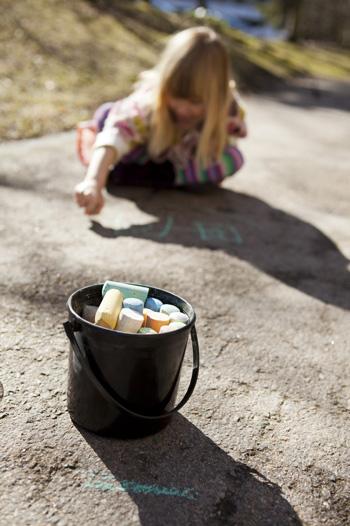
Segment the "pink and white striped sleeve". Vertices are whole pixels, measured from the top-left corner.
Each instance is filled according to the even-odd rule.
[[[128,153],[137,146],[146,142],[149,129],[149,116],[150,110],[149,106],[144,104],[142,100],[134,93],[128,97],[118,101],[113,105],[105,123],[103,130],[97,134],[94,146],[94,149],[104,146],[110,146],[116,150],[119,159]]]

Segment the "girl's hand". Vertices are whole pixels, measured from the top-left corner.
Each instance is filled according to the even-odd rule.
[[[237,135],[239,138],[243,138],[247,136],[247,127],[245,122],[243,121],[242,120],[239,126],[237,131]]]
[[[245,121],[240,119],[241,118],[237,116],[235,117],[230,117],[228,123],[228,133],[237,137],[242,138],[247,136],[247,129]]]
[[[100,212],[104,205],[104,198],[101,190],[94,181],[88,181],[84,180],[75,187],[75,200],[79,207],[85,208],[85,214],[90,215],[94,215]]]

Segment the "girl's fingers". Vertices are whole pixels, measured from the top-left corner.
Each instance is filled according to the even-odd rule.
[[[79,207],[85,208],[85,215],[91,215],[98,214],[102,208],[104,204],[104,200],[103,196],[99,193],[94,191],[90,188],[82,185],[78,185],[75,190],[75,200]]]
[[[76,202],[79,206],[83,206],[84,200],[84,198],[83,194],[79,192],[75,192],[74,197]]]
[[[99,199],[95,200],[88,204],[85,208],[85,214],[88,215],[94,215],[99,213],[103,207],[104,205],[104,200],[102,196]]]
[[[85,214],[88,215],[93,215],[96,207],[95,203],[91,202],[89,202],[85,207]]]
[[[102,199],[98,204],[95,210],[95,214],[101,213],[100,212],[104,205],[104,201]]]
[[[86,204],[85,209],[85,214],[89,215],[93,215],[97,213],[98,205],[98,201],[97,203],[96,199],[92,199],[91,201]]]
[[[247,128],[245,123],[243,121],[242,123],[239,130],[239,137],[243,138],[244,137],[247,135]]]
[[[78,191],[75,195],[75,199],[79,207],[83,207],[87,205],[88,201],[88,196],[87,196],[82,193],[78,193]]]

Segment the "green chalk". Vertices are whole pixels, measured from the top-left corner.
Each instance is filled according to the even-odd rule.
[[[117,282],[107,280],[104,284],[102,291],[102,296],[104,296],[108,290],[112,289],[116,289],[120,291],[124,298],[135,298],[139,299],[144,302],[146,301],[149,292],[149,288],[140,286]]]
[[[156,334],[158,333],[154,330],[150,328],[146,327],[141,327],[138,332],[140,334]]]

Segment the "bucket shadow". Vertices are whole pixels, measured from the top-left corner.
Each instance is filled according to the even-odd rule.
[[[109,228],[96,221],[92,221],[90,229],[98,235],[111,239],[125,236],[152,240],[159,243],[168,243],[191,247],[223,251],[231,256],[248,262],[260,270],[280,281],[326,303],[332,304],[345,309],[350,309],[350,274],[348,270],[349,261],[340,251],[333,241],[311,224],[272,206],[254,197],[222,188],[215,188],[196,193],[170,190],[156,191],[144,188],[119,187],[109,191],[114,195],[133,201],[141,211],[156,217],[153,222],[146,224],[134,224],[127,228]]]
[[[138,507],[140,524],[146,526],[181,525],[202,526],[206,524],[212,526],[286,526],[302,524],[296,513],[282,494],[280,487],[267,479],[262,474],[242,463],[235,461],[197,428],[181,415],[177,414],[166,428],[157,434],[143,439],[125,441],[117,439],[103,438],[83,430],[79,430],[83,437],[106,466],[106,471],[95,474],[86,486],[91,491],[115,492],[125,489]]]

